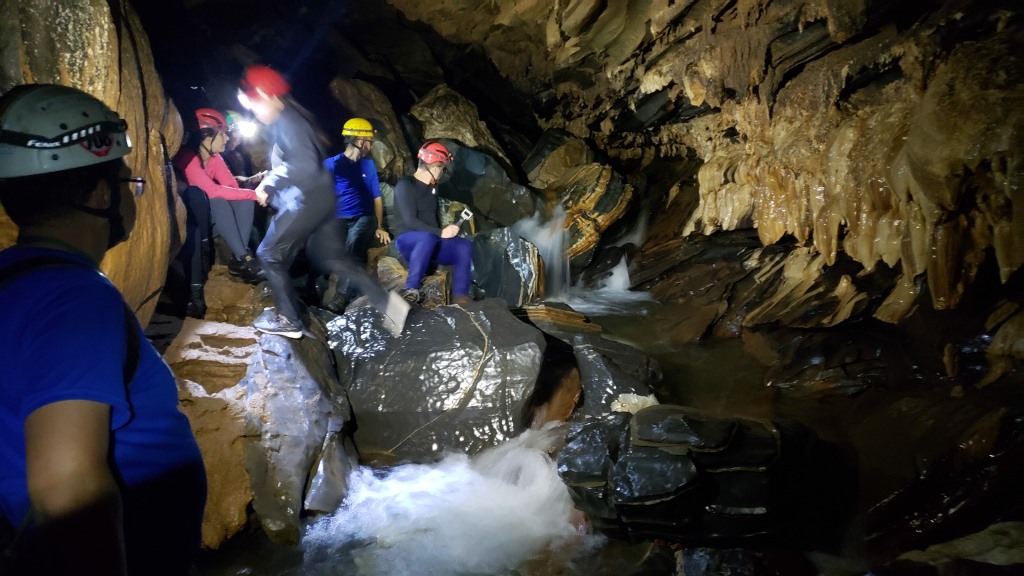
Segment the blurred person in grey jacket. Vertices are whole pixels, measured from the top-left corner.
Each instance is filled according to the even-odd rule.
[[[275,209],[267,231],[255,254],[265,274],[274,299],[276,311],[263,314],[254,323],[254,327],[263,332],[299,339],[306,328],[299,309],[299,299],[288,270],[303,246],[311,263],[325,273],[334,273],[367,296],[372,304],[384,314],[384,326],[396,337],[402,332],[410,306],[400,295],[384,290],[365,270],[346,253],[345,240],[334,221],[336,200],[332,175],[323,165],[325,140],[315,128],[308,112],[290,96],[291,86],[279,72],[267,66],[255,65],[246,68],[239,91],[239,100],[267,130],[268,139],[273,145],[270,170],[255,190],[257,197]]]

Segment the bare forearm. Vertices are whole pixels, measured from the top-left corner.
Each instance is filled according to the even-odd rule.
[[[382,199],[378,197],[379,198],[374,198],[374,209],[375,215],[377,222],[377,229],[384,229],[383,208],[383,204]]]
[[[26,456],[26,481],[35,523],[39,531],[37,540],[56,562],[66,563],[65,570],[54,570],[59,573],[76,573],[85,565],[91,573],[120,575],[125,573],[125,559],[120,489],[109,464],[110,406],[92,401],[72,400],[45,405],[29,415],[25,422]]]

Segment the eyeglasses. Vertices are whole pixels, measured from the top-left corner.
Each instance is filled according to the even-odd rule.
[[[139,197],[143,195],[145,184],[145,179],[141,177],[120,177],[120,182],[130,184],[129,188],[133,193],[135,197]]]

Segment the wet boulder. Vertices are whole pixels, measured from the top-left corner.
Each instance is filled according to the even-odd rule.
[[[634,402],[644,398],[653,398],[652,385],[661,380],[661,369],[657,362],[642,351],[631,346],[603,338],[600,334],[583,332],[575,335],[572,340],[573,352],[579,369],[582,391],[582,399],[573,418],[578,419],[606,414],[612,411],[617,403]]]
[[[536,246],[517,235],[508,228],[499,228],[486,233],[473,235],[473,281],[480,293],[488,298],[498,298],[506,301],[510,307],[517,308],[535,300],[543,294],[545,270]]]
[[[842,527],[843,503],[853,500],[847,484],[824,477],[840,472],[840,454],[799,424],[767,422],[728,417],[721,417],[683,406],[657,405],[640,409],[634,414],[617,412],[572,423],[565,446],[558,455],[558,468],[578,507],[591,519],[595,528],[622,539],[658,538],[689,545],[724,547],[776,540],[824,548],[835,544],[829,526]],[[814,534],[801,534],[801,527],[813,526]]]
[[[364,459],[430,461],[453,449],[473,454],[516,435],[521,429],[521,416],[538,377],[545,348],[543,333],[514,317],[503,300],[489,299],[462,306],[440,306],[432,310],[414,306],[407,320],[405,331],[398,339],[390,336],[382,327],[380,314],[372,308],[353,308],[328,323],[328,343],[333,350],[342,383],[346,386],[356,422],[355,443]]]
[[[515,182],[505,167],[489,154],[451,140],[441,140],[455,156],[449,170],[449,176],[438,185],[438,195],[470,206],[476,215],[478,224],[483,229],[511,225],[534,214],[539,208],[538,198],[531,189]]]
[[[323,471],[321,452],[329,445],[329,436],[343,429],[350,420],[351,410],[322,342],[314,338],[291,340],[281,336],[263,334],[259,339],[259,347],[252,357],[249,371],[243,381],[245,412],[247,468],[252,479],[253,509],[265,533],[277,543],[297,543],[301,533],[300,518],[312,470]],[[330,478],[320,477],[313,484],[320,487]]]

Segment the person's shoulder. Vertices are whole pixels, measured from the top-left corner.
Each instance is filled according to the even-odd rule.
[[[33,302],[45,302],[47,306],[60,306],[64,303],[71,307],[81,307],[85,302],[90,307],[124,306],[123,298],[115,286],[97,269],[88,263],[69,257],[63,262],[52,261],[52,256],[31,253],[19,254],[12,254],[8,250],[0,254],[0,269],[39,257],[48,258],[46,263],[25,268],[15,277],[8,280],[10,292],[4,296],[19,299],[24,306],[31,306]]]
[[[207,161],[207,166],[216,165],[222,167],[226,169],[230,172],[230,168],[229,168],[225,159],[221,154],[213,154]]]
[[[413,182],[411,176],[405,176],[397,181],[394,186],[393,190],[396,195],[408,193],[412,191],[413,187]]]
[[[338,164],[343,162],[347,160],[347,157],[344,156],[344,152],[331,156],[325,159],[323,163],[326,168],[332,169],[338,166]]]

